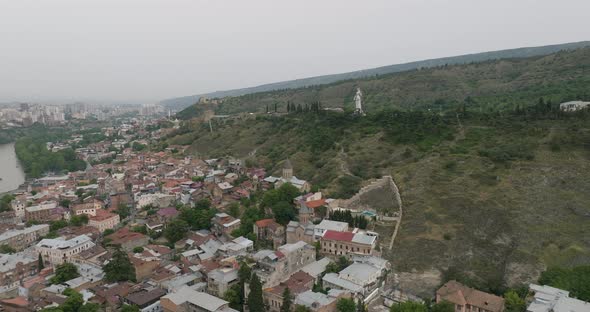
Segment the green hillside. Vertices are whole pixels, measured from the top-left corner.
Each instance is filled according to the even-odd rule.
[[[170,144],[190,144],[189,153],[207,157],[230,155],[247,157],[247,164],[263,166],[276,173],[282,160],[289,157],[294,165],[296,176],[309,180],[330,196],[346,198],[354,194],[366,180],[384,175],[393,175],[404,199],[405,215],[393,252],[387,255],[401,272],[409,272],[434,269],[471,279],[473,284],[484,289],[507,283],[530,281],[547,265],[568,266],[590,262],[590,198],[588,173],[590,169],[590,120],[588,116],[535,116],[530,111],[505,115],[468,113],[458,119],[452,114],[441,117],[435,114],[391,112],[357,118],[335,113],[318,116],[311,113],[292,114],[285,116],[266,116],[213,123],[214,132],[210,133],[206,125],[194,124],[169,140]],[[246,156],[256,149],[256,157]]]
[[[270,114],[239,114],[229,118],[212,120],[213,134],[206,123],[187,122],[167,139],[167,143],[189,145],[188,153],[209,157],[232,155],[246,158],[249,165],[262,166],[275,173],[279,170],[281,161],[289,157],[298,177],[309,180],[318,188],[334,198],[348,198],[371,179],[391,174],[399,187],[404,204],[404,218],[393,250],[385,254],[394,264],[406,289],[412,289],[416,280],[423,282],[428,272],[433,288],[442,276],[463,280],[476,287],[497,292],[502,286],[533,281],[546,266],[570,266],[590,263],[590,178],[590,112],[566,114],[559,111],[558,102],[571,99],[590,100],[590,48],[576,51],[518,60],[492,61],[480,64],[461,65],[403,73],[377,78],[346,82],[320,87],[262,93],[234,98],[217,107],[218,113],[251,111],[265,112],[268,103],[279,102],[278,111],[284,111],[286,103],[301,105],[301,112]],[[359,84],[367,96],[367,117],[358,117],[348,113],[317,111],[319,99],[323,107],[343,106],[349,110],[353,90]]]
[[[470,54],[457,56],[440,58],[393,65],[345,73],[320,76],[260,85],[260,86],[230,90],[213,92],[204,94],[180,97],[161,101],[160,104],[178,110],[185,108],[197,102],[200,97],[217,98],[241,96],[243,95],[278,90],[294,89],[298,88],[323,85],[345,80],[358,79],[407,71],[448,65],[465,64],[492,60],[522,58],[552,54],[561,51],[572,50],[590,46],[590,41],[579,42],[533,47],[528,47]]]
[[[360,87],[364,94],[364,106],[367,111],[377,111],[383,108],[444,110],[453,109],[465,103],[472,109],[487,111],[493,110],[512,109],[517,105],[529,105],[541,97],[555,101],[560,101],[581,98],[588,98],[590,93],[590,47],[568,52],[561,52],[545,56],[522,59],[499,60],[467,65],[446,66],[394,74],[367,79],[346,81],[323,86],[252,94],[226,99],[217,109],[218,113],[229,114],[243,112],[264,112],[267,107],[274,109],[275,103],[280,111],[286,111],[287,101],[299,106],[318,101],[325,107],[341,107],[352,110],[353,105],[352,100],[356,87]],[[196,117],[188,111],[196,109],[192,107],[179,113],[179,117],[185,119]]]

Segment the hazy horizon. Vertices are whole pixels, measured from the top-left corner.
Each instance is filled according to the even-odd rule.
[[[132,1],[20,0],[0,3],[0,40],[3,44],[0,54],[0,102],[22,101],[29,102],[60,102],[71,101],[152,103],[168,98],[253,86],[281,81],[338,73],[435,58],[506,49],[589,40],[590,21],[586,17],[590,4],[586,1],[520,1],[516,3],[504,0],[487,3],[459,0],[448,3],[428,1],[371,1],[367,3],[327,0],[321,2],[306,0],[289,3],[270,1]]]

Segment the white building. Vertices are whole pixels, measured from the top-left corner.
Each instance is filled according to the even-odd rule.
[[[65,262],[70,262],[71,257],[95,246],[90,237],[85,235],[82,235],[66,240],[62,237],[55,239],[43,239],[35,247],[36,251],[42,255],[44,261],[48,262],[55,266],[62,264]]]
[[[26,200],[17,199],[13,199],[15,200],[11,201],[11,206],[15,213],[17,217],[21,218],[21,219],[25,216]]]
[[[343,222],[330,220],[323,219],[320,223],[315,226],[314,232],[315,238],[316,240],[322,237],[326,231],[330,230],[333,231],[340,232],[344,232],[348,231],[349,225],[347,222]]]
[[[367,302],[376,296],[382,284],[382,278],[389,265],[386,260],[374,257],[356,257],[354,263],[349,266],[338,273],[326,273],[322,279],[324,287],[328,287],[332,289],[338,289],[348,291],[357,297],[362,298]]]
[[[590,303],[569,297],[569,292],[564,290],[548,286],[542,286],[533,284],[529,284],[529,288],[534,294],[534,299],[527,308],[527,312],[590,312]]]
[[[151,205],[155,207],[165,207],[170,205],[176,199],[176,195],[171,195],[159,193],[152,194],[146,194],[138,196],[136,200],[139,208],[142,208]]]
[[[50,227],[48,224],[40,224],[36,225],[33,225],[29,227],[25,227],[24,229],[12,229],[0,234],[0,245],[7,245],[17,250],[22,250],[28,247],[38,240],[37,239],[43,236],[48,234]]]
[[[565,102],[560,104],[560,109],[561,111],[572,112],[584,109],[590,107],[590,102],[578,101],[568,101],[570,102]]]
[[[237,311],[229,307],[229,302],[203,292],[199,292],[194,290],[189,287],[184,287],[173,293],[168,294],[160,298],[160,302],[164,312],[181,311],[226,312],[237,312]]]

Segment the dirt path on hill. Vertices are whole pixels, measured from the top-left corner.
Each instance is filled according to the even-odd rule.
[[[390,177],[397,195],[396,198],[399,203],[399,213],[393,234],[392,235],[391,242],[390,240],[389,250],[392,250],[395,239],[399,230],[402,219],[403,213],[403,205],[400,192],[399,189],[396,184],[392,177]]]

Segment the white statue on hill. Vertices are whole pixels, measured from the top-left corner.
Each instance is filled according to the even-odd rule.
[[[355,105],[355,114],[361,115],[364,116],[365,114],[362,108],[362,93],[360,89],[361,88],[357,88],[357,91],[354,97]]]

